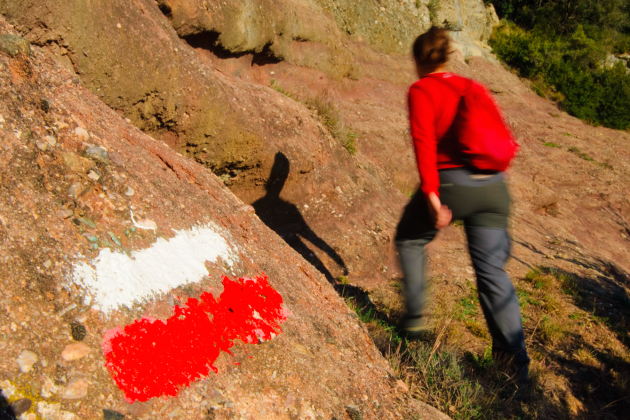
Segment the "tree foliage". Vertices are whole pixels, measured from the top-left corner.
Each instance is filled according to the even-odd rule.
[[[531,0],[496,0],[492,2],[503,20],[501,26],[495,30],[490,43],[499,58],[518,70],[520,76],[531,79],[534,90],[542,96],[550,96],[557,100],[566,111],[579,118],[593,123],[620,129],[630,128],[630,71],[624,63],[611,61],[612,53],[620,54],[630,51],[630,0],[557,0],[553,1]]]

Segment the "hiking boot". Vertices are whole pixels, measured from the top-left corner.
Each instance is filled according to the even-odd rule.
[[[519,390],[520,394],[526,395],[529,393],[532,383],[529,374],[529,363],[526,364],[516,365],[516,372],[512,377],[515,384]]]
[[[493,361],[507,371],[510,375],[510,380],[514,382],[519,388],[525,388],[530,385],[529,368],[530,360],[525,351],[518,351],[501,349],[499,350],[493,350]]]
[[[402,336],[408,339],[420,339],[420,340],[428,338],[432,335],[435,329],[434,325],[430,323],[426,316],[420,315],[415,316],[405,316],[398,327]]]

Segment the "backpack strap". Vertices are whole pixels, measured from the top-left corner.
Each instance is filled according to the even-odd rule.
[[[430,78],[434,80],[438,81],[452,90],[459,96],[462,97],[466,95],[472,88],[474,84],[474,82],[470,79],[465,79],[469,82],[467,87],[465,88],[463,93],[460,93],[456,88],[441,77],[432,77],[430,73],[429,75],[424,76],[423,78]]]

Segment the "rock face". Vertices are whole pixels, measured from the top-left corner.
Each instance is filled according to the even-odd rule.
[[[0,172],[0,273],[2,280],[0,319],[0,379],[8,379],[12,400],[24,397],[26,388],[43,390],[33,403],[44,418],[121,418],[125,414],[157,418],[194,418],[196,414],[260,418],[391,418],[441,418],[413,400],[395,378],[357,320],[325,281],[346,273],[351,283],[366,290],[377,306],[392,306],[397,295],[388,281],[399,276],[392,242],[397,218],[418,180],[407,129],[406,90],[415,77],[407,52],[413,38],[433,21],[451,28],[462,52],[453,58],[452,71],[484,82],[496,96],[523,148],[509,175],[514,201],[513,216],[514,258],[507,268],[516,276],[560,253],[554,265],[598,281],[614,294],[628,294],[630,207],[626,191],[630,178],[628,134],[584,125],[532,93],[523,82],[494,62],[483,45],[497,16],[480,1],[441,1],[438,9],[429,10],[425,2],[406,1],[384,4],[344,1],[121,1],[65,2],[0,0],[0,10],[35,47],[33,55],[0,53],[0,130],[3,136]],[[143,318],[164,320],[173,315],[173,307],[212,288],[220,295],[220,275],[251,277],[265,272],[291,312],[278,338],[257,345],[232,348],[234,359],[224,354],[215,362],[220,374],[196,382],[176,398],[130,407],[106,370],[100,348],[104,333]],[[448,227],[431,246],[433,278],[444,295],[461,296],[458,284],[472,276],[462,228]],[[201,232],[211,232],[185,254],[160,253],[159,263],[178,258],[200,275],[192,285],[168,282],[182,270],[139,258],[162,244]],[[323,122],[326,118],[303,103],[318,96],[337,104],[358,151],[354,156]],[[84,343],[93,350],[90,356],[67,362],[61,355],[75,321],[85,326]],[[142,265],[143,260],[152,280],[116,283],[118,290],[95,281],[102,266],[106,279],[122,278]],[[58,403],[71,381],[82,376],[91,384],[78,409],[74,401]],[[31,348],[42,360],[20,376],[15,361],[22,349]],[[204,264],[188,257],[219,243],[225,246]],[[160,283],[164,288],[133,296],[148,283]],[[570,151],[577,147],[595,160],[587,161]],[[2,34],[18,35],[2,21]]]
[[[28,396],[44,418],[95,419],[132,411],[106,369],[103,353],[94,351],[87,357],[71,357],[66,346],[73,324],[80,321],[87,333],[74,347],[100,349],[105,334],[144,318],[158,322],[173,315],[172,302],[199,297],[204,291],[221,292],[220,276],[253,277],[266,273],[272,286],[282,297],[287,318],[275,338],[259,344],[237,345],[214,362],[219,373],[199,378],[172,398],[157,398],[143,410],[133,410],[147,418],[201,418],[211,414],[215,418],[344,418],[350,405],[365,418],[446,418],[438,412],[411,399],[401,391],[388,364],[374,346],[361,323],[320,274],[265,225],[209,171],[134,128],[82,86],[40,48],[35,48],[31,58],[0,54],[0,106],[2,145],[0,172],[0,273],[4,285],[0,291],[2,338],[0,342],[0,375],[3,395],[11,402]],[[208,275],[133,298],[110,286],[121,275],[144,270],[170,274],[166,278],[137,276],[132,290],[199,269]],[[173,262],[167,253],[151,260],[152,266],[135,267],[146,255],[191,231],[203,236],[192,251]],[[27,345],[42,361],[20,374],[14,361]],[[137,218],[154,221],[157,230],[137,230],[128,210],[132,209]],[[108,163],[85,151],[91,147],[101,147],[111,157]],[[55,145],[42,151],[36,143],[46,136],[55,136]],[[89,145],[74,132],[81,125],[90,134]],[[74,197],[67,193],[69,186],[79,184],[83,189]],[[68,219],[56,217],[61,209],[74,211]],[[69,165],[85,155],[90,165]],[[0,34],[13,32],[0,18]],[[87,167],[101,175],[97,181],[89,177]],[[40,107],[42,97],[50,101],[46,111]],[[217,392],[221,399],[207,398]],[[201,251],[202,261],[193,260]],[[132,186],[134,195],[124,194]]]
[[[305,1],[285,0],[272,2],[267,0],[239,1],[160,0],[159,6],[171,20],[177,33],[183,38],[208,34],[206,41],[233,54],[249,52],[264,53],[273,58],[301,66],[319,69],[331,75],[354,77],[360,77],[362,69],[354,64],[360,62],[356,49],[345,44],[364,40],[377,51],[398,54],[408,54],[410,45],[418,34],[424,32],[434,23],[466,34],[461,37],[465,55],[479,55],[484,49],[483,44],[489,37],[493,26],[499,22],[492,6],[487,6],[481,1],[442,1],[434,7],[426,2],[405,1],[386,4],[369,1],[348,1],[315,0]],[[299,43],[306,43],[306,47],[301,47]]]
[[[251,204],[268,195],[265,188],[278,152],[285,155],[291,166],[282,191],[283,200],[297,206],[302,213],[283,236],[310,262],[324,271],[329,280],[350,271],[352,277],[366,285],[386,282],[387,277],[396,274],[391,230],[383,227],[394,224],[404,199],[398,190],[413,188],[414,173],[391,154],[376,156],[365,146],[363,156],[351,157],[313,113],[301,104],[267,88],[277,67],[302,76],[297,94],[303,100],[325,91],[387,90],[391,82],[405,86],[414,78],[407,54],[414,38],[431,25],[430,17],[443,26],[461,19],[467,46],[485,40],[494,22],[492,9],[487,9],[482,1],[446,2],[432,15],[426,4],[408,0],[380,6],[377,2],[294,0],[273,1],[263,0],[241,1],[151,0],[58,4],[24,0],[0,2],[0,10],[28,39],[54,55],[59,62],[79,76],[83,84],[111,107],[122,112],[135,126],[205,166],[228,182],[241,199]],[[391,158],[395,176],[382,172],[382,162]],[[224,77],[234,70],[243,77],[241,81]],[[83,22],[98,22],[98,26],[88,27]],[[90,135],[79,125],[80,136]],[[396,111],[396,121],[405,122]],[[320,207],[316,200],[328,202]]]

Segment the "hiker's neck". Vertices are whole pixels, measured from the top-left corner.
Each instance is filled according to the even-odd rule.
[[[437,67],[437,68],[433,66],[428,67],[420,65],[421,64],[416,64],[416,68],[419,79],[420,78],[424,77],[430,74],[441,73],[446,72],[446,66],[444,65]]]

